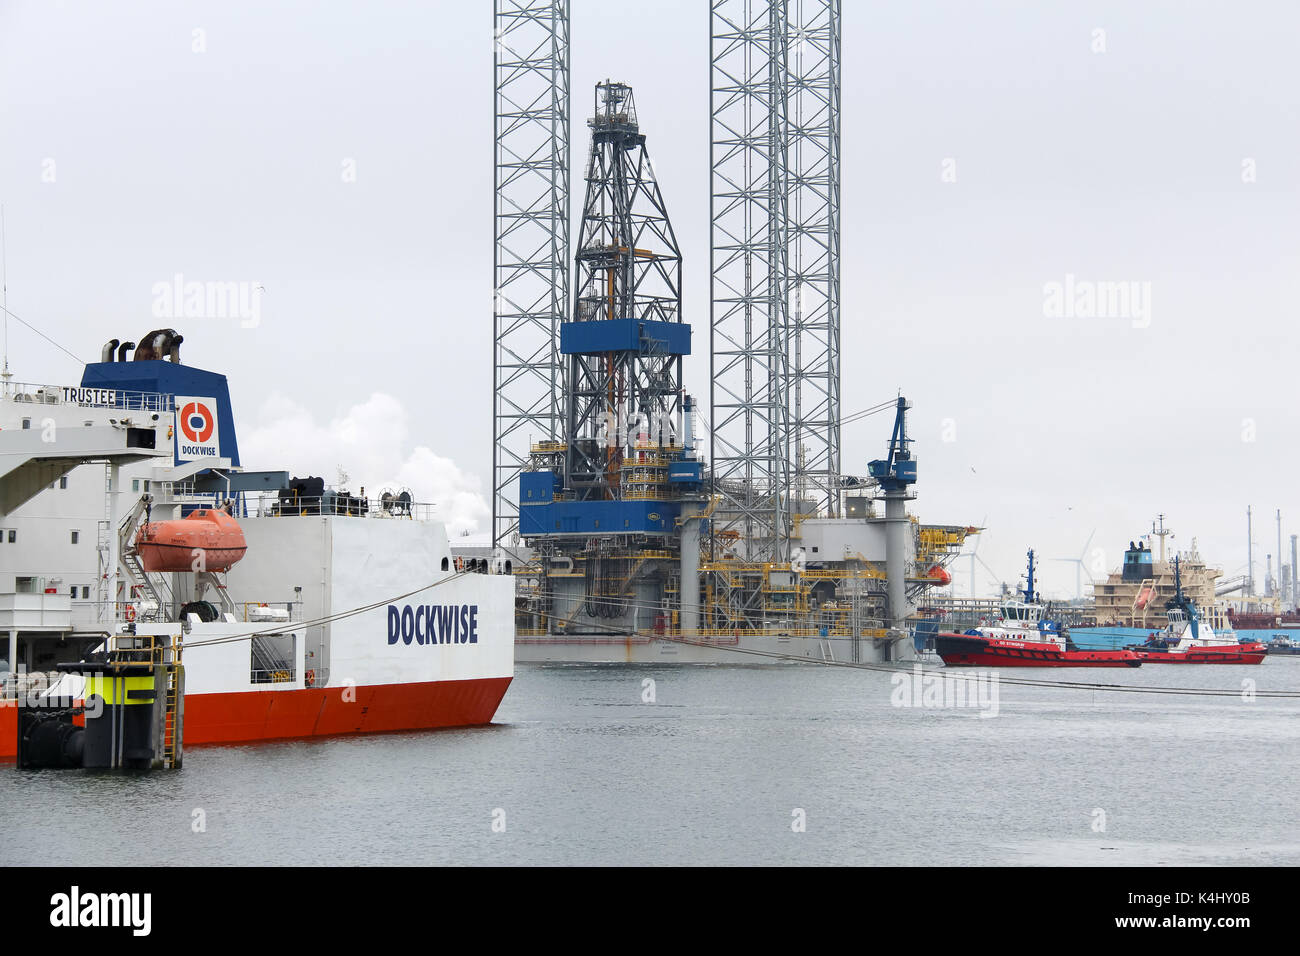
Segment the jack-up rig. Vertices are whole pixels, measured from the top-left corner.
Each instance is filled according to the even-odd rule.
[[[681,254],[646,147],[629,85],[607,81],[597,85],[575,273],[573,312],[558,327],[558,350],[563,367],[561,431],[534,444],[519,478],[518,534],[532,551],[530,560],[513,563],[518,583],[516,657],[521,660],[736,660],[736,649],[855,662],[909,659],[916,653],[908,624],[921,591],[950,582],[944,566],[956,555],[971,527],[922,525],[905,511],[918,475],[905,423],[909,403],[899,396],[887,458],[869,463],[869,476],[842,476],[828,502],[822,489],[796,490],[769,505],[789,519],[776,548],[744,519],[758,498],[739,479],[714,475],[700,453],[693,398],[683,390],[682,359],[691,352],[691,329],[682,316]],[[884,500],[884,515],[876,514],[875,500]]]

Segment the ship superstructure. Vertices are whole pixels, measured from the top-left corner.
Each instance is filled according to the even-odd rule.
[[[162,329],[145,337],[166,346],[129,360],[117,339],[105,346],[103,361],[86,366],[80,386],[7,386],[0,400],[0,458],[4,463],[0,561],[0,658],[9,695],[46,683],[59,665],[81,660],[119,634],[151,635],[185,648],[187,744],[486,723],[491,719],[513,675],[513,579],[475,561],[473,573],[454,559],[442,523],[407,493],[355,494],[281,471],[248,471],[241,467],[226,377],[179,362],[180,335]],[[13,755],[12,709],[0,708],[0,757]]]
[[[1225,603],[1216,598],[1216,583],[1223,573],[1220,569],[1210,567],[1201,556],[1194,541],[1190,549],[1177,555],[1179,569],[1176,573],[1174,558],[1166,556],[1165,538],[1169,532],[1162,520],[1151,534],[1159,540],[1159,551],[1154,553],[1148,543],[1140,539],[1129,542],[1120,568],[1110,573],[1106,580],[1094,585],[1095,622],[1097,626],[1160,630],[1168,623],[1166,611],[1178,594],[1180,577],[1182,592],[1200,608],[1202,618],[1216,631],[1230,630]]]

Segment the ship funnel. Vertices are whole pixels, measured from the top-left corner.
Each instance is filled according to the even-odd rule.
[[[160,360],[170,356],[174,362],[179,360],[179,345],[184,338],[173,329],[159,329],[151,331],[143,338],[134,358],[138,361],[153,360]]]
[[[101,352],[101,361],[106,363],[113,361],[113,356],[116,349],[120,343],[118,339],[114,338],[108,341],[104,346]]]

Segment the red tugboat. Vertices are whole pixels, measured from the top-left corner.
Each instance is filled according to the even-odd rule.
[[[1174,558],[1176,594],[1167,603],[1166,617],[1168,622],[1164,630],[1152,636],[1145,644],[1127,646],[1145,663],[1261,664],[1267,655],[1268,646],[1258,641],[1239,642],[1235,637],[1217,634],[1206,624],[1199,620],[1195,605],[1182,591],[1178,557]]]
[[[970,629],[961,634],[940,632],[935,638],[935,650],[947,666],[1025,667],[1139,667],[1143,660],[1133,650],[1079,650],[1055,622],[1042,619],[1043,608],[1034,591],[1034,551],[1028,551],[1028,572],[1024,601],[1014,600],[1003,603],[1000,621],[993,625]]]

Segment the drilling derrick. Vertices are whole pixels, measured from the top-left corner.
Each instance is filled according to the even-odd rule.
[[[565,368],[563,439],[536,444],[520,485],[520,530],[540,557],[540,579],[531,603],[541,611],[529,625],[560,633],[627,632],[675,619],[680,607],[690,621],[698,611],[702,468],[692,446],[689,399],[682,391],[682,359],[690,352],[691,330],[681,319],[681,256],[638,122],[631,87],[609,81],[596,85],[584,203],[575,260],[574,314],[560,326],[559,349]],[[690,582],[679,600],[683,573]]]
[[[576,264],[574,317],[561,328],[561,348],[567,371],[565,486],[580,500],[638,499],[644,482],[623,486],[623,468],[640,444],[672,445],[682,410],[682,355],[689,353],[690,333],[681,316],[681,256],[638,124],[631,87],[610,81],[596,86],[586,187]]]

